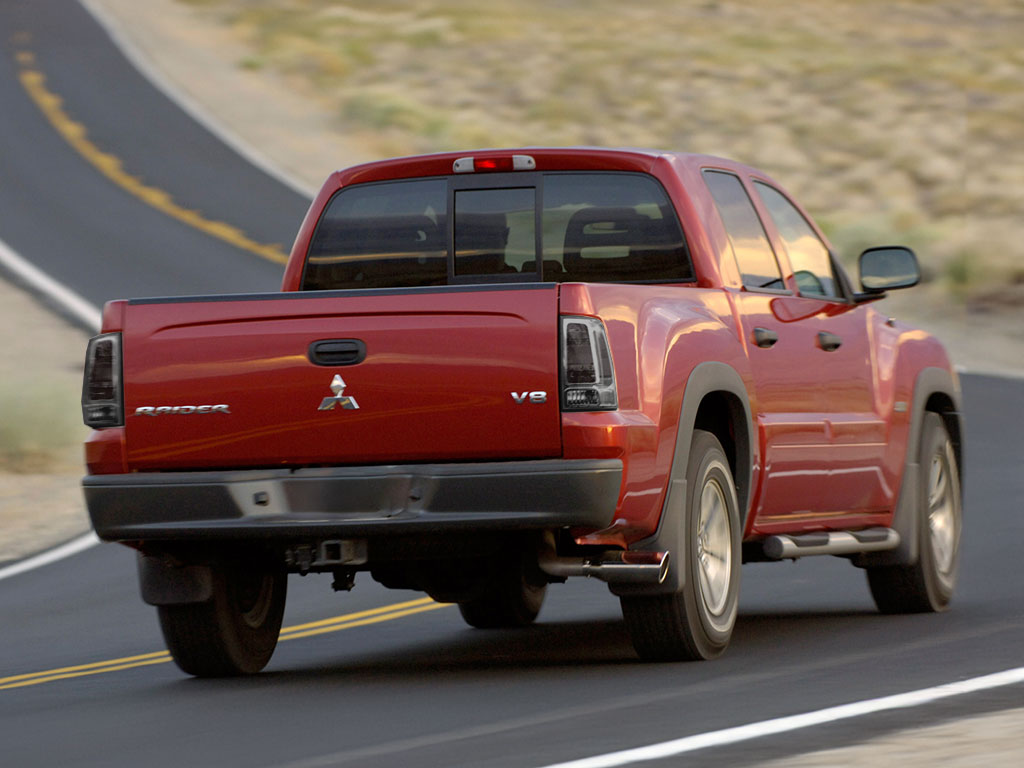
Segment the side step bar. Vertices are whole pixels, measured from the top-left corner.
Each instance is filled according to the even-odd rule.
[[[762,544],[764,556],[771,560],[792,559],[815,555],[845,555],[894,549],[900,545],[900,537],[897,531],[889,528],[878,527],[855,531],[818,532],[799,535],[774,535],[766,538]]]
[[[664,581],[668,572],[669,560],[669,552],[633,551],[611,551],[589,558],[578,558],[558,557],[553,550],[541,551],[538,562],[540,569],[551,576],[561,579],[578,576],[589,576],[611,583],[640,583],[659,584]]]

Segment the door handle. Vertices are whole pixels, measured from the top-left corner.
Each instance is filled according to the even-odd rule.
[[[818,346],[825,351],[833,351],[839,348],[842,344],[842,340],[839,336],[826,332],[820,332],[817,334]]]
[[[753,339],[757,347],[762,348],[771,348],[780,339],[777,333],[768,329],[757,327],[753,329]]]

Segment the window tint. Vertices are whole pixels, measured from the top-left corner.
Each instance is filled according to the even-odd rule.
[[[303,290],[421,286],[447,283],[447,243],[445,219],[447,203],[447,183],[444,178],[353,186],[342,190],[330,202],[311,241],[303,283]]]
[[[785,246],[801,295],[836,298],[841,296],[827,248],[794,205],[779,191],[763,183],[755,182],[757,189],[777,228]]]
[[[460,190],[455,193],[455,276],[482,275],[521,272],[536,272],[535,211],[535,188]]]
[[[682,282],[693,280],[693,272],[676,212],[662,186],[652,177],[637,173],[557,172],[462,178],[457,177],[361,184],[342,189],[330,201],[310,242],[302,290],[316,290],[447,285],[450,275],[471,282],[480,275],[497,281]],[[542,198],[542,274],[538,276],[537,209]],[[453,217],[454,240],[450,241],[448,221]],[[447,209],[451,194],[453,211]],[[493,180],[495,187],[483,186]]]
[[[731,173],[711,171],[704,171],[704,177],[721,216],[739,268],[744,286],[757,289],[785,289],[779,266],[760,220],[739,178]]]
[[[682,232],[673,208],[660,184],[651,177],[633,174],[574,173],[546,175],[544,184],[543,239],[544,280],[598,282],[656,281],[688,281],[693,279],[693,272],[685,249]]]

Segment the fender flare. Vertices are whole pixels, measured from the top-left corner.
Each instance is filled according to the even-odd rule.
[[[953,410],[940,412],[950,434],[960,471],[959,476],[962,485],[963,472],[962,445],[963,425],[961,392],[951,372],[943,368],[929,367],[921,370],[916,378],[913,392],[910,422],[900,490],[891,525],[900,535],[900,545],[894,550],[859,555],[853,562],[859,567],[867,567],[916,564],[919,556],[918,530],[920,510],[921,470],[919,456],[921,431],[928,401],[936,394],[946,395],[953,404]]]
[[[729,401],[735,434],[736,467],[734,473],[742,530],[750,513],[756,432],[749,401],[749,394],[739,373],[728,364],[712,361],[702,363],[694,368],[687,379],[680,411],[677,434],[666,494],[657,529],[654,535],[637,542],[631,549],[643,551],[670,551],[668,575],[659,585],[610,584],[609,588],[616,595],[648,595],[680,592],[685,584],[687,569],[685,546],[685,519],[688,491],[686,478],[690,447],[700,406],[710,393],[723,393],[733,396]]]

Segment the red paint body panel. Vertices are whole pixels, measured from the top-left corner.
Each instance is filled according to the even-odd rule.
[[[648,536],[657,527],[675,448],[679,414],[686,382],[692,369],[707,359],[725,360],[741,371],[745,363],[727,297],[721,290],[702,289],[691,285],[563,285],[561,308],[562,314],[588,314],[602,318],[608,331],[619,390],[619,411],[615,414],[576,414],[563,416],[566,449],[580,441],[572,432],[579,429],[582,415],[595,425],[609,425],[613,417],[629,424],[628,435],[618,437],[623,450],[625,474],[615,529],[628,542]]]
[[[125,453],[125,444],[124,428],[110,428],[101,430],[94,430],[90,435],[85,444],[84,456],[87,469],[90,474],[119,474],[128,472],[128,468]]]
[[[942,346],[926,334],[886,322],[869,304],[802,298],[776,231],[768,226],[788,290],[762,293],[744,288],[721,218],[701,174],[704,168],[725,169],[739,176],[754,201],[752,178],[780,187],[760,172],[721,158],[628,150],[524,149],[453,153],[372,163],[332,174],[302,222],[282,284],[283,292],[298,291],[311,238],[327,202],[341,187],[370,181],[450,175],[456,158],[526,154],[535,158],[537,170],[618,170],[652,174],[666,190],[680,219],[697,280],[686,284],[537,284],[512,291],[482,284],[471,289],[307,295],[300,299],[107,305],[104,330],[124,330],[127,426],[92,437],[89,450],[91,472],[164,469],[317,465],[530,458],[622,459],[624,471],[614,523],[605,531],[578,532],[580,542],[624,547],[656,531],[676,450],[680,413],[691,374],[699,364],[713,360],[732,368],[743,383],[753,422],[746,537],[889,524],[900,488],[915,378],[924,367],[951,368]],[[559,413],[558,314],[600,317],[608,333],[620,405],[614,412]],[[305,355],[311,341],[335,338],[361,338],[369,350],[365,362],[347,369],[317,367]],[[138,406],[229,403],[231,414],[150,417],[133,415]],[[341,373],[360,410],[317,412],[335,373]],[[753,328],[768,328],[780,336],[777,345],[765,350],[752,343]],[[510,393],[537,390],[549,393],[545,404],[516,404]],[[826,353],[815,341],[822,332],[843,337],[840,349]],[[114,444],[123,438],[126,446],[119,460]]]
[[[471,456],[481,459],[544,458],[561,454],[557,383],[556,291],[554,285],[538,285],[526,290],[439,291],[351,297],[310,293],[284,300],[212,301],[130,304],[126,309],[128,326],[124,334],[124,361],[127,462],[131,470],[296,466],[441,461]],[[358,339],[366,344],[366,359],[357,365],[325,367],[311,363],[307,352],[313,342],[328,339]],[[344,378],[344,395],[352,397],[359,408],[318,410],[337,373]],[[207,413],[139,415],[138,408],[221,405],[229,408]],[[540,391],[553,393],[547,403],[516,403],[511,392]]]

